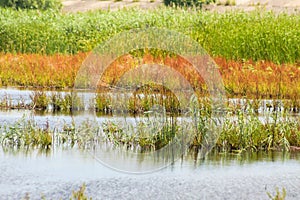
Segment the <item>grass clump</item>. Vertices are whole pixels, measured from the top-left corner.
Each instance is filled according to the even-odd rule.
[[[79,189],[78,191],[73,191],[72,194],[72,198],[71,196],[70,200],[92,200],[91,196],[90,198],[86,196],[85,192],[86,188],[86,186],[84,183]]]
[[[4,148],[51,149],[54,145],[64,147],[85,149],[91,148],[95,145],[101,145],[109,143],[114,146],[143,152],[159,150],[168,144],[173,141],[179,141],[184,130],[188,139],[186,148],[192,151],[197,151],[202,148],[213,148],[217,152],[232,152],[237,153],[248,152],[271,151],[287,151],[299,149],[300,145],[300,120],[287,117],[273,115],[262,122],[256,114],[246,114],[242,112],[238,113],[236,117],[230,115],[223,123],[219,125],[220,135],[211,137],[210,130],[211,115],[209,112],[203,113],[192,122],[179,122],[176,117],[166,116],[163,122],[155,120],[147,116],[137,122],[136,126],[125,126],[114,120],[108,120],[101,123],[89,121],[85,121],[80,124],[75,125],[75,121],[71,124],[65,124],[61,127],[56,127],[50,130],[48,122],[43,128],[32,120],[28,120],[22,119],[13,124],[0,126],[0,142]]]
[[[282,193],[280,192],[278,188],[276,188],[276,192],[275,196],[272,196],[268,191],[267,193],[268,197],[272,200],[282,200],[286,199],[286,192],[285,188],[282,188]]]
[[[0,130],[1,130],[0,137],[2,146],[7,148],[14,148],[21,149],[19,148],[31,149],[35,149],[35,148],[39,149],[48,150],[51,148],[52,144],[52,134],[47,124],[45,128],[41,128],[36,125],[33,121],[29,120],[28,121],[24,120],[20,120],[15,123],[11,125],[6,125],[2,126]]]

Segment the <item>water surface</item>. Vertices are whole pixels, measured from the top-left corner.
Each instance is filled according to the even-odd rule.
[[[157,172],[140,175],[121,173],[106,167],[97,162],[88,152],[82,152],[74,150],[55,150],[48,155],[35,152],[29,154],[25,154],[21,152],[15,153],[16,154],[0,152],[0,193],[1,199],[20,199],[28,193],[31,199],[40,199],[43,194],[48,199],[68,199],[73,190],[77,190],[85,182],[87,186],[86,194],[94,199],[139,199],[143,198],[156,199],[268,199],[266,192],[275,193],[275,188],[285,188],[287,192],[287,199],[300,199],[300,193],[299,189],[300,183],[300,155],[296,154],[271,153],[267,154],[263,153],[252,154],[247,156],[227,155],[211,155],[204,160],[195,162],[192,158],[187,155],[182,160],[178,160],[173,164]]]

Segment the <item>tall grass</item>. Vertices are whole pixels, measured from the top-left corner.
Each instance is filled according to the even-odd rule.
[[[135,28],[159,27],[175,30],[188,35],[197,41],[213,56],[220,56],[227,59],[242,60],[265,60],[272,61],[276,63],[292,63],[299,62],[300,54],[300,26],[300,15],[277,14],[260,10],[249,12],[235,12],[217,13],[198,11],[188,11],[183,9],[163,8],[153,10],[123,9],[115,12],[105,11],[99,11],[71,14],[67,14],[51,11],[42,12],[32,11],[16,11],[9,9],[0,9],[0,51],[5,52],[18,53],[37,53],[41,54],[68,53],[86,52],[91,50],[100,43],[110,38],[120,32]],[[120,46],[124,41],[120,41]]]
[[[186,126],[185,122],[179,122],[176,117],[167,117],[162,127],[158,127],[156,122],[152,119],[147,117],[139,122],[135,127],[124,127],[121,122],[112,119],[101,123],[89,121],[85,121],[80,124],[65,124],[61,127],[49,128],[48,122],[42,127],[38,126],[33,120],[28,120],[24,118],[11,125],[2,125],[0,128],[0,142],[4,148],[52,149],[55,146],[59,146],[72,148],[74,147],[82,149],[91,148],[98,145],[104,145],[109,143],[116,147],[124,148],[139,152],[152,151],[160,149],[171,142],[180,140],[183,128],[191,128],[186,131],[188,140],[186,146],[189,150],[197,152],[201,148],[205,148],[207,144],[212,145],[215,143],[214,150],[217,152],[236,152],[234,153],[265,151],[299,151],[300,143],[300,120],[297,118],[292,118],[284,114],[277,118],[272,114],[263,120],[259,119],[259,116],[252,112],[239,112],[237,116],[228,114],[227,119],[219,126],[220,135],[213,138],[209,135],[209,123],[211,115],[207,112],[203,113],[202,110],[199,117],[198,115],[193,128],[189,125]],[[215,141],[206,141],[211,138]]]
[[[30,150],[34,149],[45,150],[49,150],[57,146],[67,147],[72,148],[75,146],[80,149],[88,148],[97,143],[101,138],[98,137],[99,127],[91,126],[91,123],[89,121],[85,121],[75,128],[75,124],[65,124],[61,127],[50,128],[50,125],[48,121],[43,125],[38,125],[33,118],[28,119],[24,117],[17,121],[12,124],[2,124],[0,127],[0,143],[4,149],[26,149]]]

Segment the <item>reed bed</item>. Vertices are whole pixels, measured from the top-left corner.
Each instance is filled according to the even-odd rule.
[[[189,36],[198,42],[212,56],[219,56],[231,60],[252,60],[257,61],[262,60],[271,61],[275,63],[299,63],[300,53],[300,40],[299,15],[279,14],[262,10],[258,10],[251,12],[242,12],[242,11],[219,13],[207,12],[192,10],[168,8],[162,8],[151,10],[135,9],[122,9],[116,12],[106,11],[99,11],[80,13],[62,13],[54,11],[17,11],[10,9],[0,9],[0,25],[1,29],[0,40],[0,52],[11,53],[26,53],[49,54],[61,53],[66,54],[71,54],[90,51],[102,42],[121,32],[135,28],[160,27],[178,31]],[[120,41],[120,46],[124,41]]]
[[[5,95],[0,101],[0,109],[8,110],[13,109],[17,109],[38,110],[44,112],[50,112],[54,113],[61,112],[69,114],[74,111],[83,111],[85,108],[82,99],[78,97],[76,93],[71,92],[63,94],[60,92],[53,92],[49,93],[42,90],[37,90],[30,93],[29,98],[30,96],[30,101],[25,102],[24,97],[20,96],[19,100],[15,100],[14,103],[12,99],[9,95]],[[91,107],[94,105],[90,105]]]
[[[124,148],[130,151],[142,152],[158,150],[173,141],[180,140],[182,128],[192,126],[182,123],[178,123],[177,118],[168,115],[162,127],[158,127],[151,118],[140,121],[136,127],[124,127],[121,122],[114,120],[108,120],[102,123],[89,121],[85,121],[80,124],[65,124],[61,127],[56,127],[51,131],[47,123],[42,127],[38,126],[33,120],[29,120],[24,118],[11,125],[1,125],[0,142],[4,148],[18,148],[16,149],[29,148],[48,149],[58,146],[74,148],[88,149],[98,145],[104,145],[109,143],[117,148]],[[300,122],[299,118],[293,118],[287,115],[271,114],[262,120],[254,113],[249,113],[241,112],[236,115],[229,115],[219,127],[220,135],[216,139],[214,149],[217,152],[232,152],[236,153],[264,151],[291,151],[300,150]],[[196,152],[200,149],[205,147],[207,137],[209,137],[209,122],[211,115],[209,112],[202,110],[196,121],[195,127],[187,131],[189,140],[184,147]]]
[[[24,120],[20,120],[12,125],[1,125],[1,132],[0,137],[2,146],[7,148],[37,148],[46,150],[52,147],[52,140],[53,135],[49,129],[48,124],[43,128],[38,127],[33,121],[29,120],[27,121],[23,119]]]
[[[112,115],[125,110],[129,114],[133,116],[151,112],[159,106],[164,109],[167,114],[173,116],[180,116],[187,112],[188,107],[182,107],[180,102],[174,94],[167,90],[155,91],[151,88],[144,87],[143,89],[131,94],[100,93],[96,93],[90,96],[88,100],[84,100],[82,96],[72,92],[63,93],[61,92],[53,92],[35,91],[30,93],[30,100],[24,100],[23,96],[15,97],[20,100],[14,100],[8,95],[4,95],[0,100],[0,110],[11,110],[15,109],[20,110],[33,110],[45,113],[59,113],[70,114],[75,113],[79,114],[85,112],[94,112],[99,116]],[[224,106],[226,106],[226,111],[237,115],[240,112],[253,112],[259,115],[266,115],[274,113],[293,115],[299,114],[300,109],[299,100],[295,101],[288,99],[248,99],[244,97],[239,98],[231,98],[224,102]],[[198,101],[202,105],[201,109],[204,107],[210,108],[211,106],[210,99],[205,96],[199,96]]]
[[[54,129],[50,129],[48,121],[46,121],[44,125],[39,125],[33,120],[24,117],[12,124],[2,124],[0,128],[0,138],[1,144],[4,149],[37,149],[46,151],[55,147],[55,146],[59,146],[67,148],[69,147],[71,148],[76,146],[77,148],[82,149],[88,148],[92,142],[96,143],[98,139],[97,134],[98,131],[96,127],[91,127],[88,121],[83,122],[80,126],[75,129],[75,124],[65,124],[61,127],[55,127]]]

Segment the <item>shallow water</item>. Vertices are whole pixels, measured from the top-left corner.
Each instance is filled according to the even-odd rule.
[[[119,172],[108,167],[94,158],[92,152],[83,152],[76,149],[63,149],[56,148],[47,153],[34,151],[30,152],[19,151],[13,152],[5,152],[0,148],[0,199],[23,199],[27,192],[31,199],[40,199],[43,195],[48,199],[69,199],[73,190],[78,190],[83,183],[87,184],[86,195],[95,199],[140,199],[144,198],[151,199],[268,199],[267,192],[275,194],[275,189],[284,187],[287,192],[287,199],[300,199],[300,154],[280,153],[262,153],[248,154],[241,156],[229,154],[225,155],[211,153],[203,160],[194,161],[193,156],[187,155],[164,168],[155,172],[137,175]],[[11,124],[22,118],[33,119],[40,127],[48,123],[51,129],[61,127],[65,124],[71,124],[73,120],[96,119],[99,123],[111,119],[118,120],[117,116],[97,116],[93,114],[75,117],[63,114],[46,114],[24,110],[1,110],[0,115],[0,125]],[[5,89],[0,89],[0,98],[5,94],[11,96],[14,102],[18,102],[22,98],[29,102],[31,90]],[[107,161],[118,165],[119,169],[132,166],[126,161],[131,160],[124,157],[125,162],[114,154],[108,154]],[[148,159],[147,165],[154,168],[156,163],[151,163]],[[232,99],[231,102],[242,103],[237,99]],[[260,116],[260,120],[265,120],[264,116]],[[129,117],[129,121],[134,119]]]
[[[188,156],[157,172],[140,175],[127,174],[118,172],[104,166],[95,160],[88,152],[81,152],[74,150],[56,150],[49,155],[33,153],[26,155],[20,152],[15,154],[0,152],[0,199],[21,199],[28,193],[31,199],[40,199],[43,194],[48,199],[68,199],[73,190],[77,190],[83,183],[87,183],[86,195],[95,199],[139,199],[143,198],[154,199],[268,199],[267,192],[274,194],[277,186],[280,190],[283,186],[287,192],[287,199],[300,199],[300,193],[299,189],[300,183],[300,155],[294,154],[294,155],[278,153],[268,154],[257,154],[246,157],[212,155],[204,160],[196,163]]]

